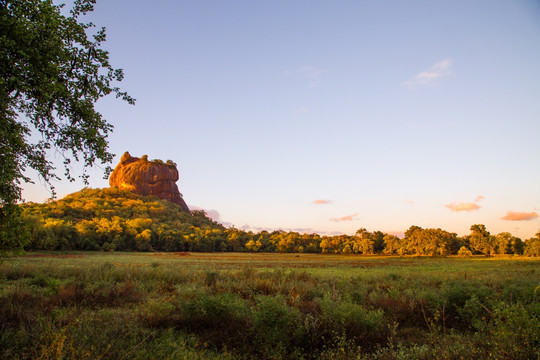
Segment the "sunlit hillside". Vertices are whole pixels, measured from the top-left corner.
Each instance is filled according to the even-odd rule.
[[[158,250],[174,251],[183,250],[191,239],[195,239],[200,246],[199,250],[214,251],[213,247],[198,241],[197,234],[204,234],[206,238],[211,238],[210,234],[223,232],[224,227],[208,218],[203,211],[184,212],[180,206],[151,196],[142,196],[129,191],[116,188],[94,189],[85,188],[62,199],[41,204],[29,203],[23,205],[23,215],[28,223],[28,230],[31,241],[28,248],[37,249],[123,250],[137,250],[141,251]]]

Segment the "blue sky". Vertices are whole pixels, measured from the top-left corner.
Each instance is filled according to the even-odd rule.
[[[97,107],[116,129],[109,139],[111,151],[120,157],[123,152],[178,162],[180,173],[179,187],[189,205],[207,209],[225,224],[254,229],[296,229],[304,232],[353,233],[360,228],[400,233],[412,225],[442,228],[465,236],[471,224],[484,223],[493,234],[508,231],[526,240],[540,230],[540,2],[531,0],[501,1],[204,1],[177,1],[101,0],[88,18],[99,26],[107,26],[107,44],[113,66],[123,68],[126,76],[120,86],[138,100],[135,107],[107,97]],[[41,202],[49,196],[40,183],[25,186],[24,199]],[[80,189],[83,182],[55,184],[60,197]],[[108,187],[100,169],[91,170],[90,187]]]

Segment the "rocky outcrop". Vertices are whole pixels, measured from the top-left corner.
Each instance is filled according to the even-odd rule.
[[[149,161],[146,155],[141,158],[133,157],[127,151],[122,157],[119,163],[109,177],[109,183],[111,187],[117,187],[129,190],[142,195],[153,195],[181,206],[183,210],[189,212],[189,208],[183,199],[176,184],[179,178],[179,174],[176,165],[170,160],[165,163],[160,160]]]

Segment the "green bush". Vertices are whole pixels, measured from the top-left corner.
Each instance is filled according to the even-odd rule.
[[[230,293],[221,293],[214,295],[204,293],[199,296],[185,301],[180,307],[179,319],[177,323],[180,327],[197,334],[206,341],[218,347],[241,347],[243,342],[245,342],[245,335],[252,326],[252,311],[248,303],[237,295]]]
[[[540,354],[540,321],[538,318],[531,316],[523,306],[519,304],[508,304],[501,302],[496,305],[486,321],[477,323],[480,341],[495,358],[508,359],[529,359],[538,358]]]
[[[266,348],[285,347],[290,343],[296,321],[299,319],[299,312],[294,308],[289,307],[282,296],[258,296],[256,299],[256,305],[257,309],[254,315],[254,322],[253,333],[259,344]]]
[[[385,329],[385,322],[383,318],[384,313],[381,309],[373,310],[367,309],[360,305],[344,300],[338,301],[334,301],[326,297],[321,303],[321,318],[325,326],[333,333],[340,333],[344,332],[348,338],[378,338]]]

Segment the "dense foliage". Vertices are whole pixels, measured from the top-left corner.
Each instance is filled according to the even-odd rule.
[[[22,205],[26,231],[30,239],[26,249],[45,250],[106,250],[167,251],[197,251],[210,252],[221,251],[249,252],[312,253],[323,253],[409,255],[443,256],[455,254],[462,255],[482,254],[486,255],[509,254],[539,256],[540,232],[532,239],[525,242],[507,232],[492,236],[483,225],[472,225],[470,236],[460,237],[444,230],[411,226],[402,238],[379,231],[370,232],[363,228],[358,230],[355,235],[322,236],[318,234],[301,234],[297,232],[273,231],[262,231],[258,233],[231,228],[226,228],[208,218],[203,211],[184,212],[178,205],[152,197],[146,197],[116,188],[94,189],[87,188],[56,201],[50,201],[44,204],[29,203]]]
[[[109,53],[100,48],[106,38],[105,27],[92,32],[93,24],[78,21],[81,16],[93,10],[94,0],[75,0],[68,16],[64,15],[63,5],[56,5],[50,0],[0,0],[0,248],[11,248],[20,243],[22,238],[13,234],[19,231],[18,211],[14,204],[21,198],[21,183],[31,181],[24,171],[33,168],[50,186],[50,180],[56,178],[53,164],[45,157],[50,148],[63,157],[67,178],[72,179],[69,165],[72,159],[76,161],[81,160],[86,168],[98,162],[109,164],[113,157],[108,151],[107,135],[113,128],[95,108],[95,103],[101,98],[112,93],[131,104],[135,101],[115,86],[114,82],[123,80],[122,70],[113,68],[109,62]],[[86,180],[87,174],[81,176]]]
[[[537,259],[433,258],[366,257],[345,255],[208,253],[54,253],[31,253],[0,264],[0,359],[288,359],[369,360],[494,359],[502,360],[537,359],[540,355],[540,268]]]
[[[225,231],[224,227],[207,218],[202,211],[185,212],[178,205],[150,196],[143,196],[113,187],[104,189],[84,189],[57,201],[50,201],[44,204],[27,203],[23,205],[23,215],[30,237],[28,249],[66,250],[126,250],[149,251],[155,250],[170,251],[211,251],[224,250],[216,239]]]

